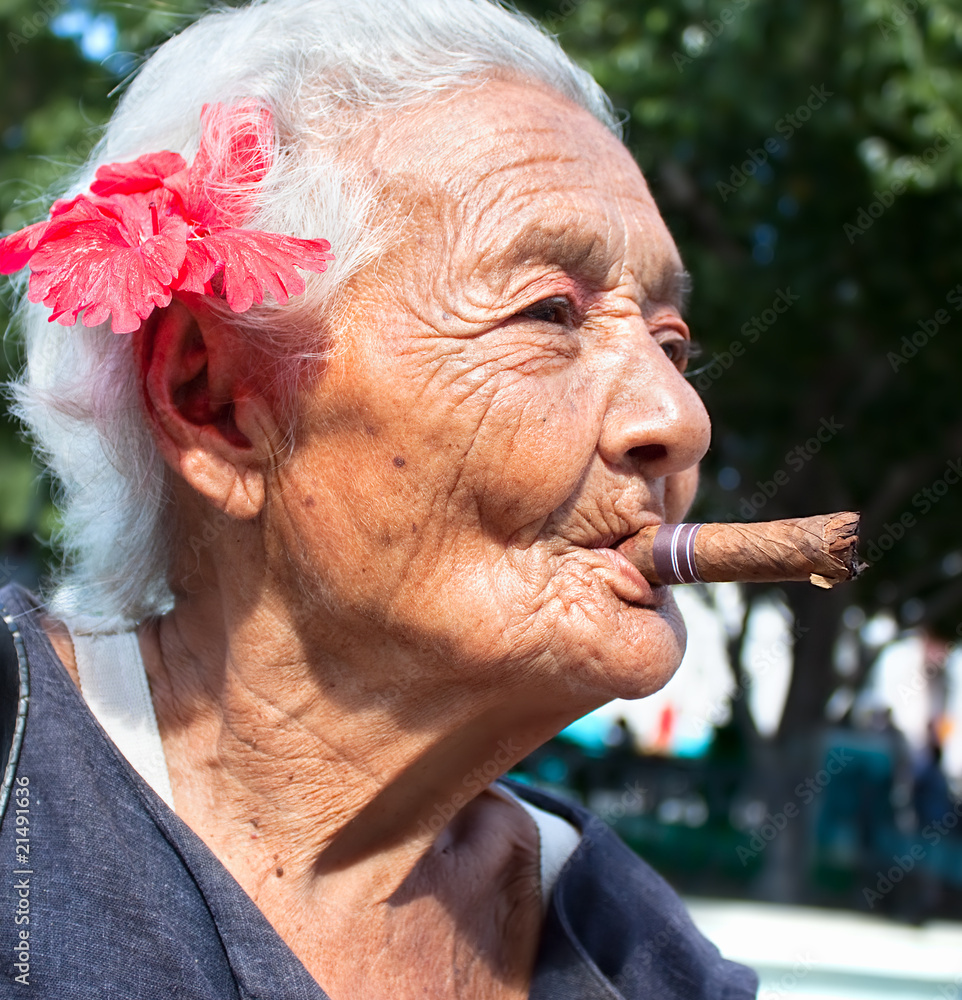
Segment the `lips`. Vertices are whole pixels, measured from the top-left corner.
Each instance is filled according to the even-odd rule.
[[[605,568],[610,568],[613,572],[605,576],[618,597],[629,603],[650,608],[660,608],[670,596],[669,588],[662,585],[653,585],[641,573],[618,549],[644,527],[662,524],[663,518],[653,513],[628,519],[621,515],[616,518],[628,531],[622,534],[605,534],[586,544],[582,543],[585,549],[603,555],[606,561]]]
[[[666,601],[670,592],[668,587],[661,585],[652,585],[626,557],[612,547],[605,547],[597,550],[605,556],[615,571],[615,575],[611,582],[613,589],[619,597],[631,603],[649,607],[659,607]]]
[[[663,518],[653,515],[646,518],[642,518],[630,528],[627,533],[619,535],[606,535],[587,547],[595,549],[609,549],[617,551],[621,546],[632,538],[643,528],[662,525]]]

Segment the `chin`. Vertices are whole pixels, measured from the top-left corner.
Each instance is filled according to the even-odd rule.
[[[647,697],[664,687],[672,678],[681,664],[685,649],[684,631],[679,644],[674,633],[670,640],[656,646],[647,652],[644,663],[635,663],[632,668],[615,672],[609,676],[612,697],[627,699],[637,699]]]
[[[615,622],[592,642],[582,644],[583,656],[575,663],[569,663],[568,678],[573,694],[589,694],[599,705],[616,698],[633,700],[645,697],[662,688],[674,675],[681,663],[686,648],[687,634],[683,618],[674,600],[669,598],[657,609],[624,604]]]

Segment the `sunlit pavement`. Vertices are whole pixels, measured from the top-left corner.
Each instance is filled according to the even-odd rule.
[[[829,998],[846,1000],[962,1000],[962,923],[932,922],[922,927],[906,926],[870,916],[827,910],[689,898],[686,902],[696,924],[726,956],[757,969],[761,980],[760,1000]]]

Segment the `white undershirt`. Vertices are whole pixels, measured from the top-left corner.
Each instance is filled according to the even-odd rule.
[[[163,800],[170,808],[174,808],[170,778],[137,635],[131,632],[100,636],[78,634],[71,632],[81,692],[92,713],[131,766]],[[551,892],[561,870],[580,842],[580,832],[566,820],[527,802],[503,785],[497,785],[496,790],[504,797],[519,804],[532,818],[538,829],[542,902],[546,910]]]
[[[172,791],[168,769],[137,636],[135,632],[96,636],[71,633],[81,691],[89,708],[108,735],[130,764],[170,808],[174,808]]]

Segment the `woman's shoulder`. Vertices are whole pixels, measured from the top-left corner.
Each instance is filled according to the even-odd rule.
[[[131,768],[86,707],[82,695],[57,659],[42,623],[42,605],[21,587],[0,588],[0,673],[16,687],[12,702],[21,707],[12,767],[5,768],[13,786],[0,830],[0,855],[17,861],[17,876],[0,883],[0,908],[17,919],[0,922],[0,946],[6,956],[21,948],[21,982],[46,1000],[76,997],[79,984],[101,981],[111,996],[181,996],[195,1000],[265,996],[317,1000],[324,996],[221,864]],[[263,979],[284,983],[282,990],[263,989]],[[8,717],[11,702],[4,691],[0,711]]]
[[[626,999],[654,996],[673,998],[723,997],[727,1000],[756,997],[758,980],[754,971],[725,959],[694,925],[681,899],[663,878],[617,836],[610,826],[585,808],[560,796],[516,782],[507,782],[513,792],[535,806],[566,820],[580,831],[580,840],[562,869],[555,884],[546,920],[532,1000],[552,995],[576,962],[583,966],[581,974],[598,986],[598,979]]]
[[[3,818],[13,790],[19,755],[25,728],[29,689],[28,663],[24,648],[24,642],[18,619],[31,604],[31,595],[15,584],[0,588],[0,615],[3,619],[0,629],[0,824]]]

